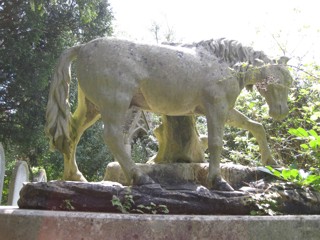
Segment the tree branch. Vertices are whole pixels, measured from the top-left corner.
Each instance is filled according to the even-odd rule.
[[[291,65],[286,65],[289,67],[291,67],[303,72],[304,73],[316,79],[316,80],[320,80],[320,78],[303,69],[300,67],[295,66]]]

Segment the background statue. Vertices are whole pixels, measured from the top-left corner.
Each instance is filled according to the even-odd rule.
[[[162,124],[154,130],[154,134],[158,141],[158,150],[157,154],[150,159],[147,163],[198,163],[205,162],[205,158],[204,153],[208,146],[207,142],[207,138],[201,140],[196,128],[196,122],[194,116],[171,116],[161,115]]]
[[[287,103],[288,89],[292,81],[290,73],[282,63],[268,64],[258,61],[259,65],[241,64],[238,70],[231,69],[224,59],[215,56],[200,48],[191,49],[182,47],[158,46],[149,45],[114,39],[100,38],[85,44],[73,47],[65,51],[61,56],[54,74],[50,90],[46,116],[47,120],[46,130],[50,137],[52,147],[58,149],[64,154],[65,167],[64,178],[74,180],[83,180],[75,160],[75,149],[83,131],[97,120],[101,116],[104,126],[104,139],[109,148],[123,169],[128,179],[132,179],[134,185],[153,184],[153,180],[137,168],[130,155],[126,150],[122,132],[127,110],[132,106],[165,115],[175,116],[201,114],[206,116],[208,129],[208,148],[210,155],[208,182],[214,189],[223,190],[232,190],[231,186],[221,178],[219,165],[223,141],[223,129],[229,115],[234,112],[233,107],[240,92],[244,87],[259,86],[260,92],[265,98],[270,108],[270,115],[276,119],[282,119],[287,115],[288,111]],[[71,114],[68,100],[70,77],[70,64],[77,57],[78,97],[78,106],[74,114]]]

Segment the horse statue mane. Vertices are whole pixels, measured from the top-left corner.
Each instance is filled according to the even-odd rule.
[[[255,59],[262,60],[265,64],[273,62],[263,51],[256,51],[251,47],[244,46],[239,42],[235,40],[232,40],[224,38],[220,38],[216,39],[205,40],[198,42],[189,44],[171,43],[163,43],[166,45],[177,46],[189,48],[196,48],[196,51],[200,54],[204,52],[208,53],[215,56],[226,63],[232,68],[236,68],[237,64],[242,63],[246,63],[250,65],[255,65]]]
[[[198,42],[189,44],[173,43],[163,43],[164,45],[177,46],[187,48],[194,48],[198,55],[202,56],[207,55],[215,57],[224,62],[232,69],[237,72],[244,72],[248,70],[243,68],[243,65],[248,66],[250,65],[253,66],[268,64],[272,63],[272,60],[262,51],[256,51],[251,47],[243,46],[239,41],[224,38],[215,39],[205,40]],[[248,91],[252,91],[253,85],[247,85],[246,88]]]

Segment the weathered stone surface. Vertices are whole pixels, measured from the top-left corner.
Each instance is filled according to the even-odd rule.
[[[312,240],[318,240],[320,235],[320,216],[301,215],[285,216],[211,216],[189,215],[175,215],[121,214],[79,212],[23,210],[14,208],[0,207],[0,240],[19,240],[23,239],[42,240],[54,240],[59,239],[68,240],[81,239],[85,240],[96,239],[121,240],[138,239],[142,240],[147,239],[181,239],[185,240],[198,239],[204,240],[215,239],[225,239],[240,240],[257,239],[261,240],[280,239],[301,240],[299,239]]]
[[[199,185],[189,182],[172,185],[167,190],[158,184],[129,187],[113,182],[89,183],[56,181],[47,183],[43,182],[33,183],[29,183],[24,186],[20,193],[20,197],[18,204],[20,208],[27,209],[59,210],[80,211],[111,212],[120,212],[118,208],[111,203],[115,195],[123,206],[128,204],[128,197],[133,200],[125,212],[130,212],[137,213],[140,206],[149,207],[153,204],[156,206],[165,205],[171,214],[188,214],[221,215],[248,215],[253,211],[262,214],[267,214],[271,211],[286,214],[320,214],[320,193],[314,191],[284,186],[279,189],[275,186],[263,182],[258,184],[261,187],[256,187],[252,184],[251,190],[227,192],[211,190]],[[157,206],[156,213],[162,213]],[[151,211],[147,210],[142,212],[148,213]],[[276,206],[267,206],[271,204]]]
[[[251,210],[257,209],[254,205],[247,202],[248,194],[244,192],[231,192],[211,191],[201,186],[190,183],[177,186],[175,190],[167,190],[161,187],[157,184],[144,186],[126,187],[113,182],[90,183],[72,182],[63,182],[57,181],[46,183],[42,182],[36,183],[29,183],[25,185],[20,193],[20,197],[18,204],[20,208],[31,209],[62,210],[92,211],[105,212],[120,212],[117,208],[112,205],[113,196],[117,196],[124,205],[126,196],[131,195],[134,201],[131,209],[137,209],[139,205],[150,206],[151,202],[157,205],[165,205],[171,214],[227,214],[242,215],[249,214]]]
[[[311,189],[303,189],[296,186],[293,186],[289,184],[285,184],[285,185],[280,187],[276,186],[271,189],[277,196],[275,199],[278,199],[279,209],[282,213],[295,214],[320,214],[320,192],[309,190]]]
[[[142,171],[150,176],[155,181],[163,186],[169,187],[180,182],[191,181],[207,187],[207,178],[209,163],[173,163],[169,164],[136,164]],[[264,172],[259,171],[255,168],[229,163],[221,164],[221,172],[222,176],[233,188],[237,189],[253,181],[256,181],[266,176]],[[118,182],[124,185],[128,185],[125,175],[118,162],[113,162],[108,164],[105,174],[104,181],[113,181]]]

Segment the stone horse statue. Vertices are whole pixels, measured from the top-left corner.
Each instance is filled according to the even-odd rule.
[[[201,48],[192,48],[138,44],[128,41],[109,38],[99,38],[88,43],[70,48],[63,52],[56,67],[50,89],[46,118],[46,131],[50,137],[51,147],[61,151],[64,155],[64,178],[71,180],[85,180],[77,166],[75,157],[76,146],[84,130],[90,126],[101,116],[104,126],[104,139],[115,158],[120,164],[127,177],[134,185],[153,184],[153,180],[139,169],[132,160],[130,155],[125,149],[122,128],[127,110],[134,105],[144,110],[171,116],[175,116],[201,114],[206,116],[208,131],[208,148],[210,155],[208,182],[213,189],[224,190],[232,190],[231,186],[222,179],[219,167],[223,141],[223,134],[224,126],[238,96],[243,88],[257,85],[260,92],[265,98],[270,108],[270,115],[276,119],[283,119],[288,113],[287,101],[288,91],[292,78],[283,62],[268,63],[240,65],[238,72],[233,69],[222,59],[209,53]],[[74,114],[71,114],[69,100],[70,68],[72,61],[77,58],[78,96],[78,106]]]

